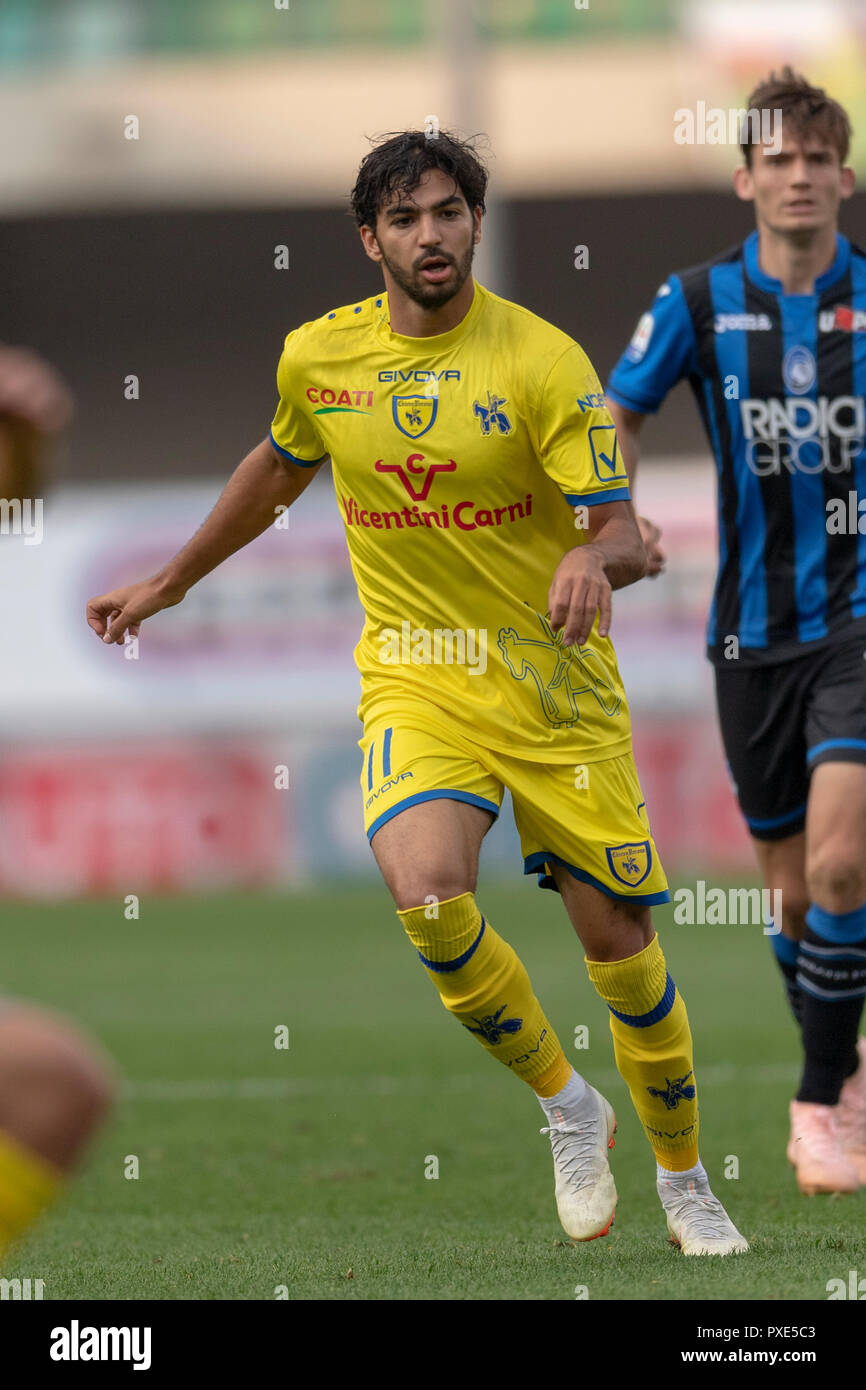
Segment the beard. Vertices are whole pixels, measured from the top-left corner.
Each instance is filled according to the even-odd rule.
[[[434,255],[455,267],[455,277],[452,284],[431,284],[424,281],[418,269],[407,271],[390,259],[382,251],[382,260],[389,273],[401,290],[418,305],[426,309],[438,308],[449,302],[463,287],[471,271],[475,247],[472,242],[459,261],[442,253],[427,253],[423,259],[431,259]]]

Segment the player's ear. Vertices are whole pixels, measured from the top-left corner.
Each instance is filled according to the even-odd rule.
[[[365,252],[369,258],[375,262],[380,263],[383,259],[374,230],[365,224],[359,228],[360,235]]]
[[[733,179],[733,184],[736,195],[743,201],[752,201],[754,197],[754,183],[751,169],[745,164],[741,164],[734,170]]]
[[[840,182],[840,194],[843,199],[849,198],[852,194],[854,190],[856,178],[855,171],[850,166],[844,166],[841,171]]]
[[[482,220],[482,212],[480,206],[476,206],[473,210],[473,221],[474,225],[473,236],[473,244],[478,245],[482,238],[481,226]]]

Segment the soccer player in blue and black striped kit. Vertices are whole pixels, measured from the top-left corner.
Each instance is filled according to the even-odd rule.
[[[719,569],[709,620],[708,655],[715,668],[718,711],[727,760],[766,884],[782,892],[782,933],[771,936],[806,1055],[800,1087],[791,1107],[790,1158],[803,1192],[844,1192],[866,1184],[866,1039],[858,1039],[866,982],[866,553],[866,329],[866,255],[836,231],[840,203],[853,192],[854,174],[846,165],[851,132],[846,112],[823,92],[786,67],[752,92],[748,111],[781,112],[781,142],[751,143],[744,125],[743,164],[733,176],[737,196],[755,205],[757,229],[742,243],[706,263],[669,276],[613,372],[607,397],[633,485],[640,427],[679,379],[689,378],[717,465]],[[657,527],[641,523],[653,574],[664,566]]]

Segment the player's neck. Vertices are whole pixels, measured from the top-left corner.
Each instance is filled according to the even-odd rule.
[[[475,290],[473,277],[469,275],[457,294],[445,304],[434,309],[428,309],[418,304],[393,284],[387,284],[390,327],[392,332],[405,336],[422,338],[444,334],[459,325],[471,308]]]
[[[836,227],[832,224],[818,230],[809,240],[798,243],[762,224],[759,224],[759,264],[762,271],[769,276],[780,281],[786,294],[813,294],[816,279],[830,268],[836,256]]]

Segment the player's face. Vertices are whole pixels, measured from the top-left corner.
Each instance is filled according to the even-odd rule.
[[[808,236],[836,224],[840,200],[851,195],[854,178],[853,171],[840,165],[837,149],[819,136],[796,137],[783,134],[780,149],[776,152],[768,145],[753,146],[751,169],[742,168],[737,171],[736,189],[740,197],[755,201],[757,220],[779,234]]]
[[[442,171],[436,169],[425,172],[416,188],[395,198],[378,213],[375,231],[364,227],[362,234],[368,254],[382,263],[389,293],[394,285],[423,308],[435,309],[449,302],[460,291],[470,274],[475,246],[480,238],[480,208],[473,214],[454,180]]]

